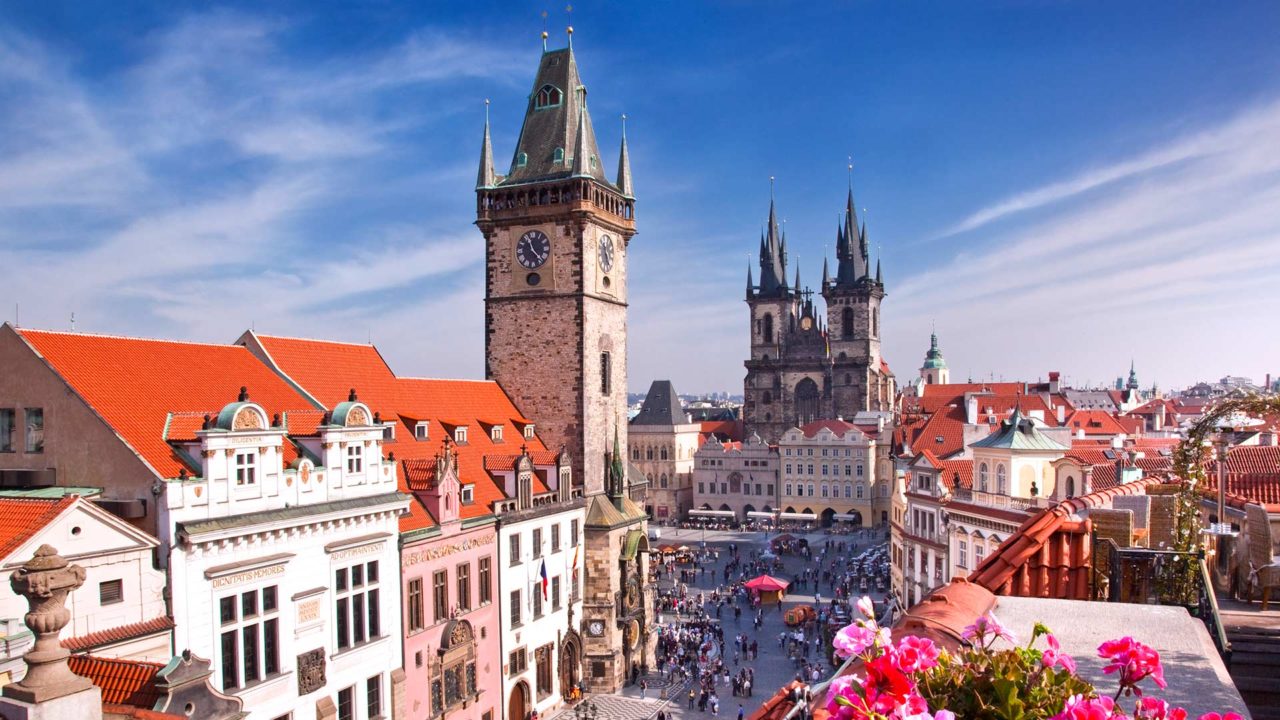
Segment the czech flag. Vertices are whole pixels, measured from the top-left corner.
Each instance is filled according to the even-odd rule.
[[[544,601],[547,600],[548,586],[549,582],[545,563],[545,559],[541,563],[540,573],[542,593]]]

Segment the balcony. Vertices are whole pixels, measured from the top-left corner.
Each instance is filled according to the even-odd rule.
[[[1050,504],[1046,498],[1023,498],[976,490],[958,489],[953,494],[953,500],[987,507],[1018,510],[1033,510],[1039,508],[1047,508]]]
[[[931,531],[925,528],[903,523],[902,527],[902,531],[905,536],[918,541],[925,542],[946,547],[948,544],[948,537],[946,533],[941,531]]]

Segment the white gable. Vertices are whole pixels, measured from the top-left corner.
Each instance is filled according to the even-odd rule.
[[[3,559],[3,568],[11,569],[27,562],[41,545],[48,544],[56,548],[61,556],[73,561],[85,557],[106,555],[132,551],[149,551],[159,544],[158,540],[95,505],[91,501],[80,499],[69,507],[42,529],[38,531],[14,552]]]

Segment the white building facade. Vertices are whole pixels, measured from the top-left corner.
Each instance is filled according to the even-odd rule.
[[[877,439],[882,427],[866,428],[841,420],[822,420],[784,432],[777,445],[781,466],[781,492],[778,503],[786,513],[812,514],[821,526],[828,527],[836,523],[846,523],[854,527],[871,526],[887,519],[892,485],[887,475],[881,483]]]
[[[241,401],[227,405],[184,449],[204,467],[201,475],[156,484],[161,503],[163,540],[169,552],[177,646],[213,660],[214,686],[242,698],[252,718],[351,718],[400,717],[393,704],[402,676],[398,517],[408,509],[408,498],[397,492],[395,463],[382,458],[383,429],[367,406],[355,401],[340,403],[320,421],[313,435],[287,435],[282,423],[242,396]]]
[[[769,446],[755,433],[744,441],[723,443],[712,436],[695,454],[693,476],[693,507],[698,509],[733,513],[733,520],[744,521],[753,519],[752,513],[772,513],[778,510],[779,457],[776,449]]]

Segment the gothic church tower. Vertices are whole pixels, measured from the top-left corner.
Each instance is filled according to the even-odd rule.
[[[510,168],[504,176],[496,174],[487,118],[477,182],[477,224],[486,241],[486,376],[496,381],[532,422],[546,446],[563,449],[586,499],[583,616],[576,630],[584,633],[583,674],[586,690],[614,692],[629,678],[630,668],[653,664],[649,593],[644,583],[647,558],[646,515],[627,495],[625,434],[618,426],[626,422],[627,274],[629,241],[635,235],[634,198],[627,145],[623,134],[615,179],[607,178],[588,110],[587,93],[576,64],[570,28],[570,47],[548,51],[544,47]]]

